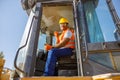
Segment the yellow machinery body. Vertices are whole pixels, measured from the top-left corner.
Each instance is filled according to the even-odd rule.
[[[9,79],[10,77],[10,71],[9,70],[5,70],[3,69],[5,61],[5,60],[1,58],[0,61],[0,80],[11,80]]]
[[[109,74],[105,74],[93,76],[77,77],[35,77],[31,78],[33,77],[25,78],[20,79],[23,80],[120,80],[120,73],[107,73]]]
[[[61,77],[51,77],[53,76],[49,77],[43,77],[45,76],[39,77],[29,77],[21,78],[21,80],[120,80],[120,73],[107,73],[109,74],[105,74],[93,76],[77,77],[78,76],[68,77],[63,77],[65,76]],[[0,80],[10,80],[10,71],[8,70],[3,70],[4,65],[5,61],[4,59],[0,59]]]

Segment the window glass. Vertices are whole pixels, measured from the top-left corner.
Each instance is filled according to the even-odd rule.
[[[113,52],[113,55],[112,53],[115,63],[115,65],[118,71],[120,71],[120,52]]]
[[[120,0],[112,0],[114,6],[119,17],[120,19],[120,9],[119,4],[120,6]]]
[[[40,32],[38,44],[38,49],[42,49],[43,51],[44,47],[44,44],[46,44],[46,35],[41,33]]]
[[[94,53],[96,54],[92,54],[89,56],[91,60],[95,61],[96,62],[101,64],[110,68],[113,68],[110,58],[109,53]]]
[[[31,13],[27,23],[23,36],[20,44],[20,47],[22,47],[19,51],[17,59],[16,63],[17,61],[16,65],[17,63],[17,67],[19,67],[22,71],[24,67],[27,54],[27,50],[29,46],[28,45],[29,41],[28,39],[27,45],[26,43],[26,39],[27,41],[28,34],[30,27],[30,23],[32,22],[33,16],[34,15],[31,11]],[[24,46],[25,44],[26,44],[26,46]]]
[[[89,41],[90,43],[103,42],[111,41],[115,41],[114,34],[115,27],[114,23],[112,19],[112,17],[110,13],[107,5],[106,0],[94,0],[88,1],[85,3],[84,4],[84,8],[85,14],[87,25],[87,29],[89,37]],[[111,56],[107,53],[94,53],[96,54],[92,54],[88,57],[92,60],[100,64],[104,65],[108,67],[113,68],[110,57]],[[98,2],[93,2],[96,1]]]
[[[52,45],[55,45],[56,41],[55,36],[53,36],[52,43]]]
[[[109,10],[107,5],[106,0],[99,0],[97,7],[95,9],[96,12],[98,17],[99,23],[103,33],[105,41],[115,41],[114,33],[115,27],[114,23],[112,19],[112,17]]]
[[[104,42],[104,39],[100,24],[98,18],[98,17],[95,10],[95,6],[93,1],[87,1],[84,5],[84,9],[86,17],[87,24],[88,30],[90,41],[90,43],[99,42]]]
[[[91,43],[96,42],[112,41],[115,41],[114,30],[115,32],[115,27],[114,23],[112,19],[112,17],[109,10],[107,5],[106,0],[98,0],[97,4],[96,5],[94,1],[89,1],[84,4],[84,6],[86,18],[88,28],[89,38],[90,36],[90,41]]]

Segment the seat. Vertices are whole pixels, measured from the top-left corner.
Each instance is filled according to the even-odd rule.
[[[66,56],[58,58],[58,60],[56,64],[57,70],[58,77],[59,76],[76,76],[77,74],[77,62],[76,57],[75,50],[73,50],[73,55],[71,56]]]

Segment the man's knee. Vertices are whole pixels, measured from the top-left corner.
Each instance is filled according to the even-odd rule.
[[[48,54],[52,55],[56,55],[57,50],[58,49],[54,48],[50,50]]]

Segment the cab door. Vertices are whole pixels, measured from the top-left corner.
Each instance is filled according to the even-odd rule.
[[[31,10],[28,21],[26,25],[26,27],[21,41],[19,49],[17,51],[14,62],[15,69],[17,72],[19,77],[29,76],[33,76],[34,72],[34,68],[36,59],[36,50],[37,52],[36,48],[37,50],[38,39],[40,27],[41,16],[42,12],[42,7],[41,3],[37,3],[33,9]]]
[[[85,14],[84,7],[84,3],[88,1],[84,1],[80,0],[78,1],[74,0],[73,2],[74,10],[74,14],[75,28],[75,35],[76,49],[77,64],[78,70],[78,76],[92,76],[93,74],[93,68],[91,64],[89,63],[88,54],[88,42],[90,41],[90,37],[88,32],[86,19]]]

